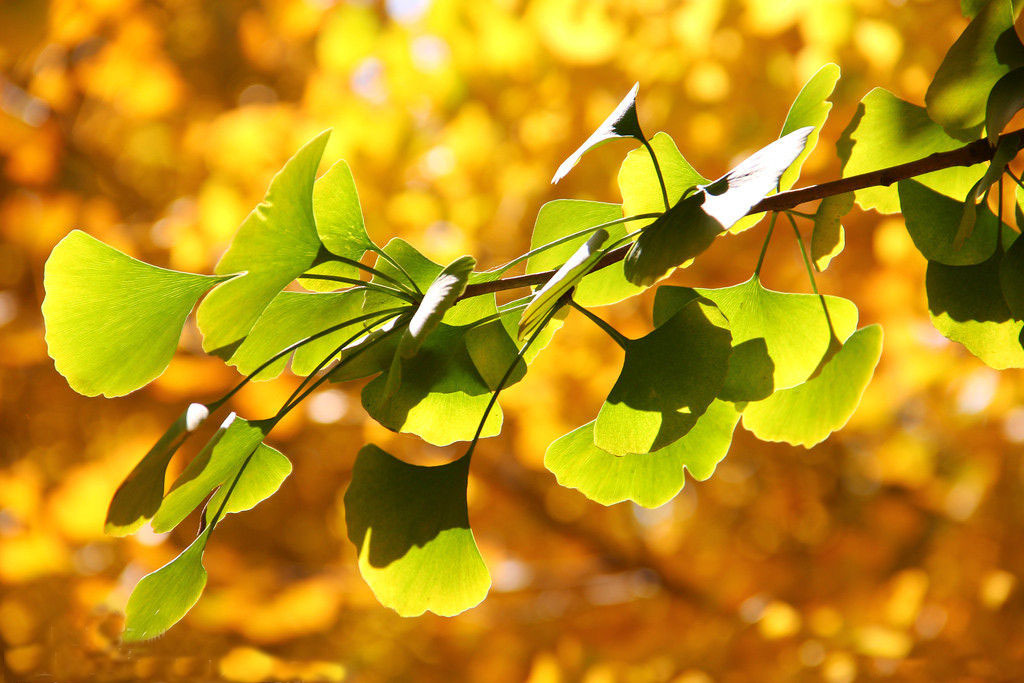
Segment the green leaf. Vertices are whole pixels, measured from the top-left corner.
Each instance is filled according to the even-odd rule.
[[[453,616],[477,605],[485,598],[490,586],[490,578],[469,526],[466,492],[470,459],[466,456],[444,466],[428,467],[406,464],[373,445],[367,445],[359,452],[344,500],[348,537],[357,548],[359,571],[379,601],[404,616],[416,616],[428,611],[443,616]]]
[[[655,452],[641,454],[611,455],[593,444],[594,421],[589,423],[561,437],[549,446],[544,459],[545,467],[555,475],[560,485],[578,490],[593,501],[607,506],[629,500],[649,509],[659,507],[676,496],[685,484],[684,468],[688,469],[694,478],[701,481],[708,479],[728,451],[739,413],[732,404],[717,400],[712,402],[687,434],[671,444]]]
[[[363,297],[361,292],[325,293],[307,293],[286,291],[278,294],[262,313],[229,362],[245,375],[251,374],[273,356],[301,340],[360,316],[362,312]],[[343,327],[300,347],[294,353],[292,369],[295,374],[302,376],[309,374],[324,357],[359,329],[353,325]],[[268,380],[280,375],[289,360],[287,354],[253,376],[253,380]]]
[[[210,412],[204,404],[192,403],[169,428],[133,469],[115,492],[108,509],[104,529],[105,533],[116,536],[123,536],[133,533],[155,514],[163,498],[166,469],[171,458],[190,433],[202,423]]]
[[[649,153],[645,147],[641,146],[629,152],[620,167],[617,180],[623,201],[622,213],[627,216],[645,213],[659,213],[664,211],[664,202],[657,174]],[[658,132],[650,141],[663,176],[670,205],[676,204],[687,190],[709,182],[694,169],[679,151],[671,136],[664,132]],[[643,222],[631,223],[632,230],[642,226]]]
[[[1015,239],[1007,250],[999,265],[999,279],[1004,301],[1014,318],[1018,320],[1024,320],[1024,239]]]
[[[122,637],[125,642],[134,642],[154,638],[164,633],[182,618],[199,599],[207,580],[207,573],[202,563],[202,556],[212,527],[208,527],[186,549],[167,565],[143,577],[134,588],[126,606],[124,631]]]
[[[487,323],[470,325],[465,334],[466,348],[475,368],[492,391],[496,389],[511,364],[516,364],[506,383],[508,387],[524,378],[527,371],[527,362],[522,358],[517,359],[519,350],[515,342],[517,312],[511,312]],[[500,316],[493,296],[488,299],[484,317]]]
[[[229,278],[178,272],[156,267],[132,258],[79,230],[73,230],[56,245],[46,263],[44,273],[45,297],[42,306],[48,350],[57,370],[75,391],[84,395],[120,396],[136,390],[159,376],[167,367],[176,349],[185,319],[200,297],[212,286]]]
[[[993,0],[982,8],[946,54],[928,89],[925,98],[928,114],[931,119],[953,134],[977,126],[985,121],[986,105],[990,93],[999,79],[1015,68],[1024,65],[1024,49],[1014,29],[1015,10],[1010,0]]]
[[[811,243],[811,255],[816,267],[820,271],[827,269],[833,259],[841,253],[845,246],[845,232],[840,220],[853,208],[854,196],[851,192],[837,195],[832,195],[823,199],[819,204],[814,216]]]
[[[780,441],[809,448],[826,439],[830,433],[842,428],[854,413],[869,382],[880,357],[882,345],[882,328],[878,325],[872,325],[855,331],[836,352],[825,362],[811,379],[795,387],[776,392],[767,399],[747,405],[743,413],[743,426],[763,441]]]
[[[531,240],[531,250],[595,226],[622,218],[622,207],[615,204],[577,200],[554,200],[543,205],[538,214]],[[622,262],[618,262],[587,275],[578,283],[573,298],[584,307],[594,307],[613,304],[643,291],[625,279]],[[533,273],[556,269],[566,262],[587,240],[590,235],[582,235],[532,256],[527,260],[526,273]],[[636,229],[637,223],[622,223],[606,228],[610,241],[614,242],[625,237],[629,231]],[[659,188],[658,193],[659,207],[661,202]]]
[[[552,185],[560,181],[579,161],[585,152],[603,143],[616,138],[633,137],[639,140],[644,139],[637,116],[635,103],[640,83],[636,83],[615,109],[581,146],[574,151],[559,167],[552,179]]]
[[[799,178],[803,164],[816,146],[820,133],[832,107],[832,103],[828,101],[840,77],[840,69],[837,64],[829,63],[822,66],[805,84],[791,106],[783,125],[780,137],[783,137],[799,129],[810,126],[812,130],[807,137],[806,145],[791,165],[787,168],[778,181],[778,187],[782,192],[791,189]],[[737,234],[757,224],[763,218],[764,212],[743,217],[730,229],[732,233]]]
[[[899,196],[907,229],[915,245],[926,259],[948,265],[960,266],[977,264],[989,260],[996,248],[998,224],[996,216],[984,205],[976,208],[977,214],[972,231],[958,248],[956,238],[960,228],[965,203],[936,192],[914,180],[903,180],[898,183]],[[967,203],[972,205],[975,201],[969,195]]]
[[[997,146],[999,135],[1017,112],[1024,108],[1024,68],[1017,68],[1003,76],[993,87],[986,104],[986,114],[985,123],[987,135],[990,144],[993,148]]]
[[[837,148],[843,163],[843,178],[920,159],[932,153],[952,150],[962,146],[962,142],[950,136],[938,125],[930,120],[925,109],[900,99],[882,88],[875,88],[862,99],[855,116],[840,138]],[[963,198],[984,172],[984,167],[979,164],[969,167],[952,167],[920,176],[916,180],[941,194],[959,199]],[[900,205],[896,186],[878,186],[857,190],[855,194],[858,205],[865,210],[872,209],[884,214],[899,213]]]
[[[974,17],[991,0],[961,0],[961,10],[963,15],[969,19]],[[1024,1],[1020,0],[1014,0],[1013,5],[1015,14],[1019,12],[1022,5],[1024,5]]]
[[[551,309],[558,306],[564,294],[577,285],[580,281],[596,264],[602,255],[601,248],[607,240],[609,235],[605,229],[599,229],[586,240],[544,285],[535,291],[530,302],[524,310],[519,324],[518,335],[520,340],[527,338],[546,320]]]
[[[217,274],[246,272],[244,276],[220,285],[205,298],[197,313],[198,324],[203,336],[203,349],[229,359],[264,310],[279,292],[313,263],[321,247],[313,215],[312,195],[315,175],[330,132],[325,131],[301,148],[271,181],[265,199],[246,217],[227,251],[214,269]]]
[[[679,201],[644,230],[627,254],[624,263],[624,272],[629,281],[639,286],[649,286],[708,248],[716,236],[736,223],[756,204],[775,188],[780,177],[802,151],[811,127],[805,127],[787,135],[756,152],[720,178]]]
[[[829,348],[832,335],[822,302],[824,297],[835,335],[840,339],[847,337],[856,329],[858,314],[857,307],[850,301],[839,297],[777,292],[764,288],[756,276],[741,284],[721,289],[696,289],[698,293],[716,304],[728,320],[734,344],[738,345],[749,340],[763,339],[769,356],[774,366],[773,385],[776,391],[794,386],[806,380],[818,367]],[[754,367],[762,367],[762,362],[756,353],[745,361],[756,363]],[[743,358],[731,361],[734,365]]]
[[[396,432],[414,433],[431,444],[440,446],[472,439],[490,398],[490,388],[478,372],[467,350],[465,336],[470,326],[455,326],[443,323],[425,340],[416,356],[403,360],[396,353],[392,362],[397,366],[367,384],[362,393],[362,404],[369,414],[382,425]],[[484,426],[482,436],[487,437],[499,433],[502,421],[500,406],[494,406]],[[388,381],[392,373],[398,373],[398,378]]]
[[[988,365],[998,370],[1024,367],[1024,353],[1019,338],[1024,322],[1013,314],[1004,298],[1000,274],[1003,255],[997,250],[989,259],[980,264],[964,266],[950,266],[931,261],[927,264],[926,281],[929,312],[933,325],[946,337],[961,344]]]
[[[594,428],[594,444],[611,454],[646,453],[663,448],[688,432],[718,394],[725,379],[731,346],[728,324],[716,308],[699,299],[684,307],[646,336],[626,342],[623,369],[598,415]]]
[[[259,445],[269,428],[268,423],[248,422],[232,413],[221,426],[216,434],[188,464],[166,495],[152,520],[152,527],[157,534],[169,531],[175,527],[205,499],[208,494],[226,481],[230,481],[240,465]]]
[[[312,207],[316,232],[326,249],[336,255],[358,261],[366,251],[374,247],[366,232],[360,202],[352,173],[345,161],[341,160],[336,163],[314,183],[312,193]],[[347,266],[350,270],[350,277],[357,277],[359,271],[353,266]]]
[[[204,510],[204,525],[210,524],[220,511],[220,518],[227,514],[242,512],[250,509],[271,496],[279,489],[292,470],[292,465],[289,459],[278,450],[261,443],[247,462],[243,460],[241,472],[237,470],[229,476],[208,501]],[[229,491],[230,495],[224,503]]]
[[[448,311],[465,290],[471,273],[477,262],[472,256],[462,256],[451,263],[442,270],[428,288],[402,336],[398,346],[398,354],[403,358],[410,358],[415,355],[425,338],[436,328]]]

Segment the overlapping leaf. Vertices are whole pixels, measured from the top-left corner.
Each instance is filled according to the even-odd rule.
[[[928,188],[915,180],[910,179],[898,182],[899,196],[907,229],[915,245],[926,259],[951,266],[961,266],[979,264],[990,258],[996,249],[998,225],[997,217],[984,205],[976,207],[977,214],[970,234],[958,245],[957,238],[960,231],[964,202],[948,197]],[[973,198],[968,197],[968,203],[973,203]]]
[[[862,99],[855,116],[842,135],[836,147],[843,162],[843,178],[919,159],[936,152],[948,151],[962,146],[962,142],[946,133],[941,126],[931,120],[924,108],[909,103],[881,88],[875,88]],[[984,172],[984,165],[978,164],[970,167],[952,167],[919,176],[917,181],[938,193],[962,200]],[[874,209],[880,213],[891,214],[900,212],[899,197],[895,186],[877,186],[857,190],[855,194],[857,203],[862,209]]]
[[[443,269],[429,286],[402,336],[398,346],[398,354],[403,358],[410,358],[415,355],[425,339],[438,325],[465,290],[471,273],[477,262],[472,256],[464,256],[457,259]]]
[[[649,153],[645,147],[639,147],[629,152],[620,167],[617,180],[623,202],[622,211],[624,215],[629,216],[646,213],[659,213],[664,211],[664,202],[656,171]],[[670,205],[676,204],[686,191],[698,185],[706,185],[709,181],[699,174],[681,154],[671,136],[664,132],[658,132],[650,141],[663,176]],[[645,223],[640,221],[630,224],[632,231],[642,227]]]
[[[818,271],[824,271],[838,254],[842,252],[845,246],[845,233],[841,220],[853,208],[854,196],[851,192],[826,197],[819,203],[813,219],[813,230],[811,240],[811,257]]]
[[[426,467],[404,463],[373,445],[368,445],[359,452],[353,471],[352,480],[344,498],[348,537],[356,545],[360,572],[380,602],[404,616],[416,616],[428,611],[444,616],[452,616],[481,603],[489,590],[490,578],[469,526],[466,491],[470,458],[466,456],[444,466]]]
[[[289,459],[277,450],[264,444],[260,444],[249,458],[243,461],[238,470],[228,477],[207,502],[204,512],[204,526],[228,514],[241,512],[251,509],[275,493],[292,471],[292,465]]]
[[[728,324],[716,308],[704,301],[695,300],[684,307],[646,336],[626,342],[623,369],[594,422],[594,443],[600,448],[615,455],[642,454],[663,448],[689,432],[722,388],[727,369],[731,346]]]
[[[297,152],[271,181],[265,199],[246,217],[228,249],[215,268],[217,274],[242,273],[246,275],[220,285],[206,297],[199,308],[197,316],[205,350],[229,358],[267,306],[285,286],[304,272],[315,261],[321,244],[314,221],[312,195],[316,172],[330,131],[320,134]]]
[[[658,507],[675,497],[684,486],[684,467],[696,479],[702,481],[708,479],[728,451],[740,412],[730,403],[715,399],[688,432],[671,444],[655,452],[615,456],[594,445],[594,422],[589,423],[561,437],[549,446],[544,459],[545,467],[554,474],[560,485],[576,489],[595,502],[608,506],[628,499],[647,508]]]
[[[44,274],[45,297],[42,306],[48,351],[57,369],[75,391],[88,396],[120,396],[136,390],[162,374],[174,354],[186,318],[204,292],[231,276],[206,276],[163,269],[138,261],[79,230],[74,230],[56,245],[46,263]]]

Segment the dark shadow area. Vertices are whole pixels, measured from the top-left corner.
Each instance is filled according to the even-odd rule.
[[[929,261],[926,274],[926,287],[929,311],[935,316],[946,314],[955,321],[1004,322],[1014,318],[1004,298],[999,276],[1000,263],[1004,255],[997,251],[992,257],[980,264],[967,266],[949,266],[933,261]]]

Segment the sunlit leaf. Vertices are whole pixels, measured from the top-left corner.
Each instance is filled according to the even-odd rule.
[[[710,246],[716,236],[733,225],[776,186],[781,175],[793,162],[801,152],[812,127],[805,127],[787,135],[756,152],[720,178],[679,201],[644,230],[625,258],[624,271],[629,282],[648,287],[677,267],[700,254]]]
[[[646,213],[659,213],[664,211],[664,202],[655,168],[647,149],[642,146],[629,152],[622,163],[618,175],[618,184],[623,201],[622,213],[628,216]],[[670,206],[678,202],[686,190],[709,182],[694,169],[679,151],[671,136],[664,132],[659,132],[653,136],[649,143],[654,151],[665,183]],[[640,221],[629,224],[633,230],[645,225]]]
[[[156,267],[130,257],[81,231],[73,230],[56,245],[46,263],[43,282],[46,293],[42,306],[48,351],[57,369],[75,391],[85,395],[121,396],[142,387],[163,373],[174,354],[186,318],[200,297],[212,286],[229,278],[178,272]]]
[[[617,105],[615,109],[581,146],[574,151],[558,168],[551,182],[556,183],[568,173],[579,161],[585,152],[603,143],[616,138],[633,137],[642,141],[644,137],[638,121],[635,103],[640,83],[636,83],[623,100]]]
[[[725,379],[731,346],[728,324],[715,307],[698,299],[684,307],[646,336],[626,342],[623,369],[599,413],[594,428],[594,442],[598,447],[615,455],[642,454],[663,448],[689,431],[719,392]]]
[[[337,162],[314,183],[312,193],[312,208],[315,224],[316,232],[326,249],[334,254],[358,261],[367,250],[371,249],[373,245],[366,232],[360,202],[352,173],[345,161],[341,160]],[[356,277],[357,273],[355,267],[349,266],[351,273],[350,277]]]
[[[554,200],[541,207],[534,227],[530,246],[531,250],[594,226],[622,218],[622,207],[615,204],[577,200]],[[642,290],[625,279],[622,262],[618,262],[586,275],[577,285],[573,297],[581,306],[594,307],[616,303],[637,293]],[[591,235],[582,235],[527,259],[526,273],[533,273],[556,269],[566,262],[588,239]],[[612,243],[624,237],[627,233],[638,229],[639,221],[619,224],[605,228]]]
[[[214,517],[248,510],[275,494],[292,470],[292,465],[289,459],[278,450],[261,443],[247,461],[243,460],[241,474],[237,470],[229,476],[208,501],[204,511],[204,524],[210,524]]]
[[[883,332],[879,325],[872,325],[855,331],[836,352],[824,363],[813,377],[800,385],[776,392],[767,399],[747,405],[743,413],[743,426],[763,441],[781,441],[809,448],[826,439],[830,433],[842,428],[854,413],[873,374],[881,353]]]
[[[698,480],[707,480],[728,451],[739,413],[732,404],[716,400],[710,404],[689,432],[673,443],[657,451],[641,454],[613,455],[595,446],[593,439],[594,422],[589,423],[561,437],[549,446],[544,459],[545,467],[554,474],[561,485],[578,490],[592,500],[604,505],[630,500],[644,507],[655,508],[674,498],[684,486],[684,467]]]
[[[330,293],[307,293],[286,291],[278,294],[265,309],[228,363],[236,366],[241,373],[249,375],[282,350],[306,338],[360,316],[362,312],[363,296],[361,292]],[[295,351],[291,369],[298,375],[307,375],[333,349],[358,330],[353,326],[346,326],[310,342]],[[278,376],[285,367],[289,359],[287,354],[252,377],[256,380],[268,380]]]
[[[858,311],[853,302],[839,297],[824,296],[829,315],[826,319],[821,297],[811,294],[785,293],[766,289],[756,276],[741,284],[721,289],[696,289],[699,294],[715,303],[728,320],[734,343],[738,345],[749,340],[763,339],[769,356],[774,366],[773,385],[776,391],[794,386],[806,380],[820,364],[830,346],[831,335],[829,319],[836,336],[842,340],[856,329]],[[747,359],[760,367],[761,361],[755,357]],[[734,365],[741,360],[731,361]]]
[[[403,616],[416,616],[428,611],[444,616],[452,616],[473,607],[483,600],[490,588],[490,578],[469,526],[466,493],[470,458],[466,456],[444,466],[426,467],[404,463],[373,445],[367,445],[359,452],[344,500],[348,536],[357,548],[360,572],[378,600]]]
[[[837,144],[839,155],[843,162],[843,178],[923,158],[930,154],[959,148],[963,143],[947,134],[940,126],[929,119],[925,109],[900,99],[882,88],[875,88],[862,99],[856,114]],[[984,173],[984,166],[978,164],[970,167],[953,167],[918,176],[917,181],[941,194],[961,200]],[[884,214],[892,214],[901,211],[896,186],[877,186],[857,190],[855,194],[857,203],[863,209],[873,209]]]
[[[477,261],[471,256],[464,256],[457,259],[443,269],[427,289],[399,342],[398,353],[403,359],[414,356],[426,337],[435,329],[447,312],[464,292],[471,273]]]
[[[1024,65],[1024,49],[1014,29],[1015,10],[1010,0],[991,0],[978,13],[946,54],[929,87],[925,97],[928,115],[945,129],[955,134],[983,123],[986,115],[986,104],[990,93],[998,80],[1015,68]]]
[[[518,334],[520,340],[527,338],[541,325],[546,321],[552,308],[557,307],[564,294],[574,287],[596,264],[602,254],[601,248],[608,239],[608,232],[602,228],[591,235],[553,275],[547,282],[534,293],[520,320]]]
[[[232,478],[245,458],[256,449],[266,434],[268,427],[266,423],[248,422],[232,413],[209,442],[188,464],[172,485],[152,520],[152,528],[158,533],[169,531],[175,527],[202,502],[211,491]]]
[[[202,562],[203,553],[212,527],[208,527],[180,554],[168,564],[142,578],[133,590],[126,607],[123,640],[132,642],[150,639],[163,634],[183,617],[199,599],[207,580],[207,574]]]
[[[516,332],[516,316],[514,312],[501,317],[494,299],[490,297],[483,317],[495,316],[498,318],[484,324],[471,324],[464,337],[467,351],[476,369],[491,390],[496,389],[510,366],[515,362],[515,366],[506,381],[507,387],[521,380],[527,372],[527,362],[522,359],[516,360],[519,350],[514,340]]]
[[[926,284],[929,312],[933,325],[946,337],[961,344],[988,365],[998,370],[1024,367],[1024,352],[1019,339],[1024,322],[1011,311],[1003,295],[1000,273],[1003,254],[997,250],[989,259],[980,264],[965,266],[949,266],[930,260],[926,275]]]
[[[203,347],[206,351],[229,358],[273,298],[290,282],[304,272],[312,264],[321,247],[314,220],[312,194],[316,171],[329,135],[329,130],[319,135],[298,151],[271,181],[265,199],[247,217],[214,270],[219,274],[246,272],[243,276],[219,286],[205,298],[197,313],[198,324],[203,336]]]
[[[1024,320],[1024,239],[1015,239],[1006,251],[999,265],[999,279],[1004,301],[1014,318],[1018,320]],[[1010,241],[1004,233],[1004,240]]]
[[[976,208],[977,213],[972,231],[958,247],[955,240],[961,227],[964,202],[943,195],[928,188],[914,180],[899,181],[899,194],[907,230],[919,251],[929,260],[948,265],[957,266],[978,264],[990,258],[996,248],[998,224],[996,216],[984,205]],[[969,197],[967,202],[973,204],[973,199]]]
[[[1024,68],[1017,68],[1000,78],[991,90],[986,105],[986,113],[985,122],[987,137],[991,146],[996,147],[1000,134],[1017,112],[1024,108]]]
[[[194,431],[210,413],[204,404],[192,403],[168,429],[133,469],[116,491],[109,506],[104,527],[105,533],[116,536],[132,534],[155,514],[163,498],[166,470],[171,458],[181,445],[188,433]]]
[[[828,268],[832,260],[842,252],[845,246],[845,232],[841,222],[842,218],[852,209],[854,202],[854,196],[851,192],[837,195],[832,195],[823,199],[819,204],[814,216],[813,229],[811,240],[811,257],[819,271],[823,271]]]

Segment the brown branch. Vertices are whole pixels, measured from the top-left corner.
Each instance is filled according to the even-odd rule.
[[[770,211],[780,211],[793,208],[805,203],[874,186],[889,186],[896,182],[939,170],[959,166],[969,166],[992,159],[994,150],[985,139],[980,139],[956,149],[932,154],[921,159],[853,176],[772,195],[762,200],[749,211],[747,215]],[[488,293],[544,284],[556,271],[551,270],[538,273],[508,277],[493,281],[468,285],[460,300]],[[610,252],[597,263],[595,271],[622,260],[631,246],[626,245]],[[1004,135],[999,138],[1015,137],[1018,151],[1024,143],[1024,128]]]

